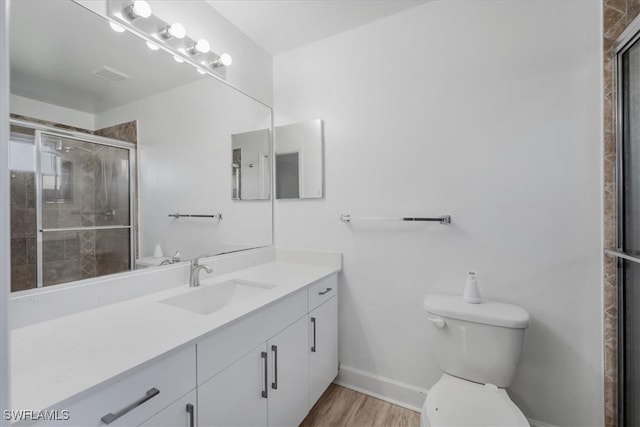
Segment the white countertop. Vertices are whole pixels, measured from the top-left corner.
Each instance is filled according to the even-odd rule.
[[[264,283],[276,287],[208,315],[199,314],[158,302],[169,297],[197,290],[184,285],[117,303],[65,316],[13,330],[11,334],[11,396],[13,409],[40,410],[51,408],[65,409],[73,403],[111,384],[167,355],[193,344],[206,335],[340,270],[335,266],[274,261],[207,279],[202,275],[204,286],[235,279]]]

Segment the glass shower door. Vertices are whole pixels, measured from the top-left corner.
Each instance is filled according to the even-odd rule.
[[[84,279],[130,270],[132,249],[130,165],[130,150],[54,133],[36,131],[36,141],[38,152],[38,177],[36,181],[38,234],[38,287]]]
[[[618,178],[617,189],[618,211],[618,246],[620,251],[618,280],[619,296],[619,425],[632,426],[640,426],[640,347],[640,43],[636,37],[618,52],[617,60],[618,72],[618,119],[619,123],[618,142]]]

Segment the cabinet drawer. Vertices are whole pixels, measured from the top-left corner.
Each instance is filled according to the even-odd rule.
[[[308,310],[311,311],[337,294],[337,287],[338,283],[336,274],[333,274],[308,287]]]
[[[111,422],[108,426],[135,426],[157,413],[179,398],[195,388],[196,384],[195,359],[195,345],[156,363],[68,407],[69,413],[70,419],[65,421],[37,423],[37,426],[51,425],[92,427],[106,425],[101,419],[111,413],[113,418],[122,414]]]
[[[301,290],[266,308],[251,314],[247,317],[205,339],[197,344],[197,374],[198,386],[206,381],[291,324],[307,314],[307,294],[305,290]]]

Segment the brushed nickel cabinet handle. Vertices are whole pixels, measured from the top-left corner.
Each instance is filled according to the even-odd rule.
[[[126,414],[159,394],[160,392],[156,387],[150,389],[146,392],[144,396],[114,414],[113,413],[109,413],[100,418],[103,423],[108,425]]]
[[[268,398],[268,367],[267,356],[267,352],[261,352],[261,357],[263,358],[264,362],[264,388],[262,391],[261,396],[264,398]]]
[[[277,390],[278,386],[278,349],[276,345],[272,345],[271,349],[274,353],[274,382],[272,382],[272,388]]]
[[[315,317],[311,317],[311,321],[313,325],[313,344],[311,348],[311,352],[316,352],[316,319]]]
[[[324,295],[331,291],[333,289],[331,288],[326,288],[326,290],[324,291],[318,292],[319,295]]]
[[[186,411],[189,415],[189,427],[195,427],[194,410],[194,406],[190,403],[186,405]]]

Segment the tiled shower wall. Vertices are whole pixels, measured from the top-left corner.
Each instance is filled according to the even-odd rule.
[[[603,7],[603,24],[604,104],[603,108],[604,114],[604,247],[609,248],[616,248],[615,169],[616,150],[615,133],[615,117],[614,64],[613,47],[616,40],[623,31],[640,12],[640,0],[604,0]],[[617,329],[618,313],[617,298],[616,261],[609,257],[605,257],[604,274],[604,300],[605,378],[605,426],[610,427],[617,426]]]
[[[47,285],[94,277],[129,270],[129,258],[128,233],[122,230],[105,230],[97,231],[90,230],[79,232],[46,233],[43,243],[43,267]],[[36,252],[35,175],[29,172],[11,172],[11,215],[12,291],[27,289],[36,287]],[[76,226],[109,225],[99,216],[95,214],[95,186],[97,167],[95,159],[86,156],[78,161],[77,177],[82,183],[79,223],[72,223],[72,217],[61,220],[68,226]],[[94,132],[31,118],[12,115],[12,117],[73,131],[99,135],[130,142],[137,143],[137,126],[135,121],[99,130]],[[12,126],[12,132],[34,133],[28,129]],[[60,220],[59,215],[64,215],[64,209],[49,212],[57,217],[56,222]]]

